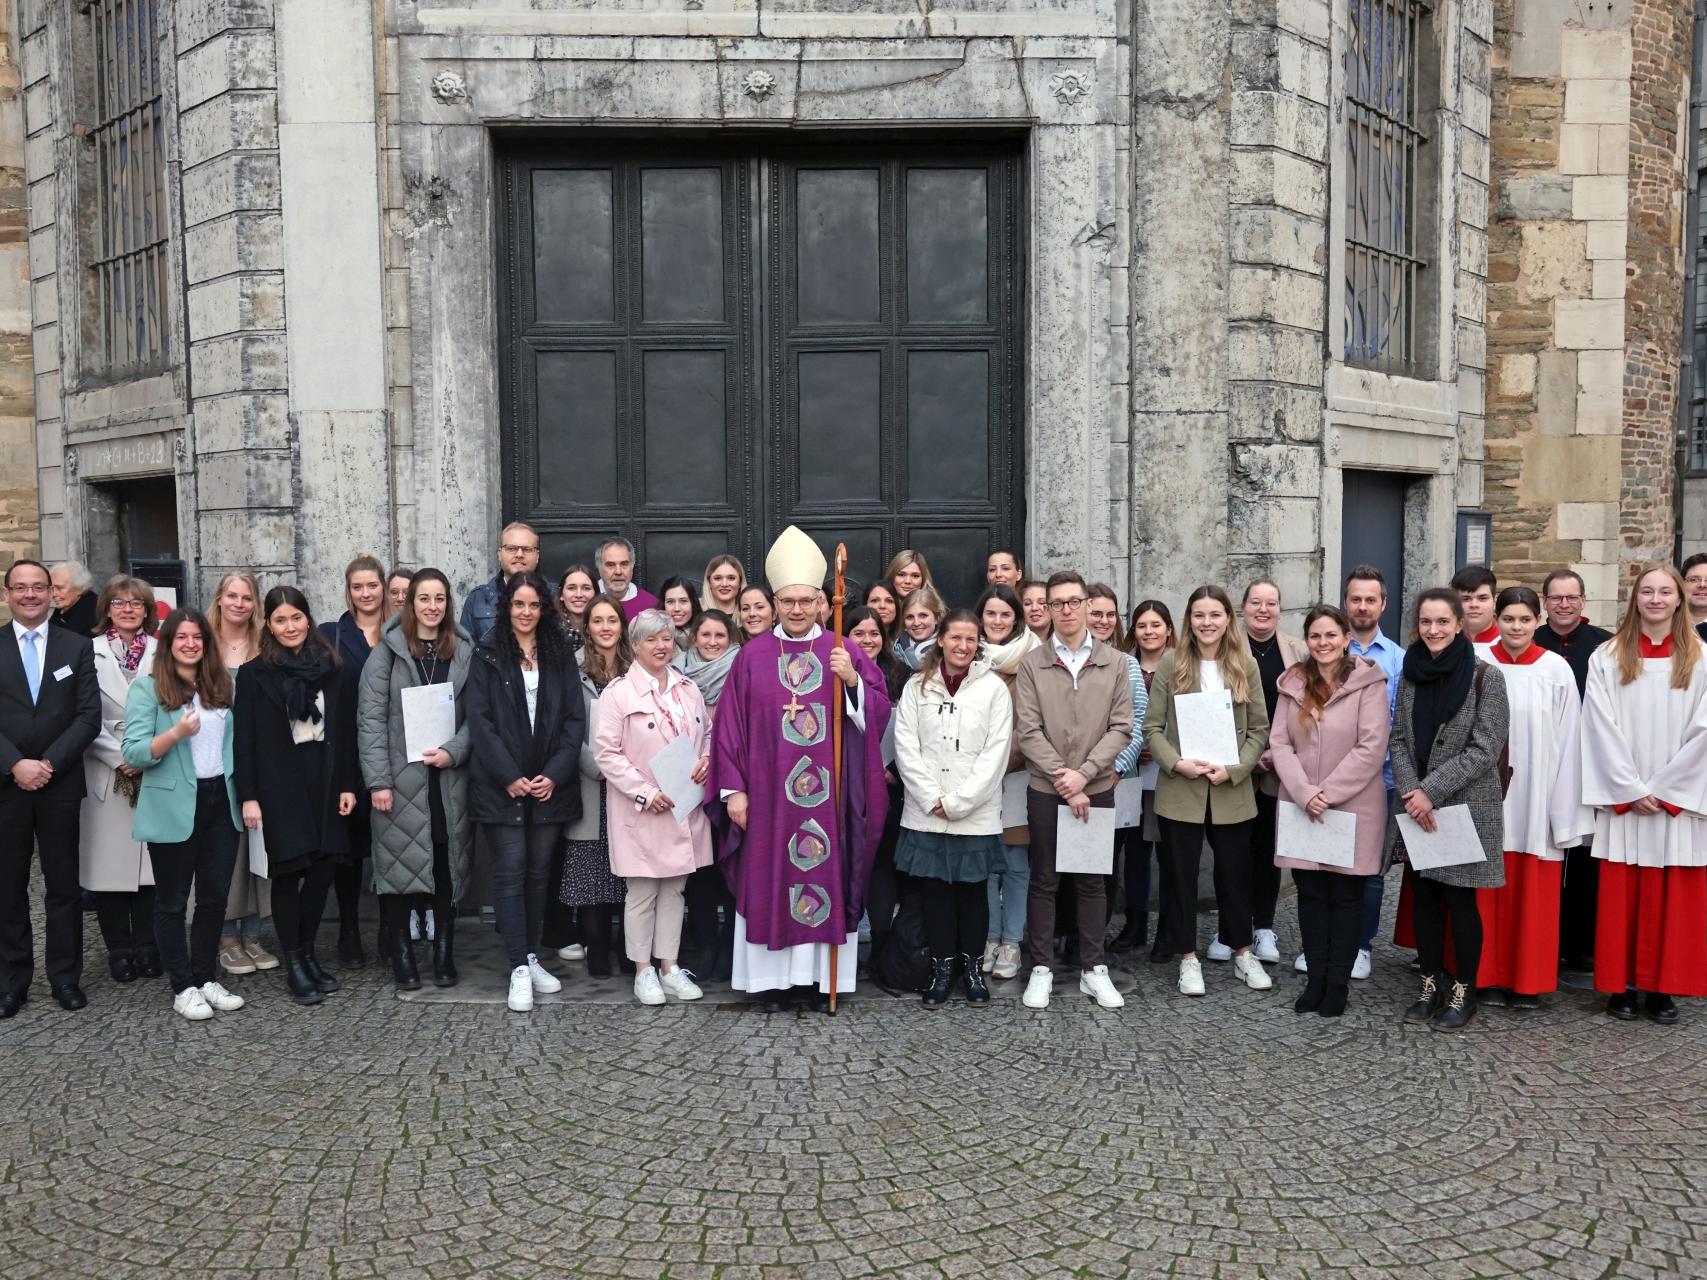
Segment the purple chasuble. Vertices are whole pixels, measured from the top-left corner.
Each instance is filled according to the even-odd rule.
[[[817,943],[840,945],[858,927],[875,852],[883,831],[888,798],[881,752],[890,706],[883,677],[856,647],[847,647],[860,677],[864,732],[843,712],[843,780],[839,823],[831,792],[833,760],[831,700],[847,691],[828,666],[834,638],[826,631],[811,641],[782,639],[768,632],[744,644],[727,677],[714,720],[706,806],[719,832],[718,860],[745,923],[747,941],[772,950]],[[729,821],[722,792],[745,792],[749,799],[749,825],[744,832]]]

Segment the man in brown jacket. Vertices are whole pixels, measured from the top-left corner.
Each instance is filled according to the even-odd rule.
[[[1028,768],[1027,814],[1030,840],[1031,880],[1028,899],[1027,938],[1032,967],[1022,1003],[1038,1010],[1048,1006],[1051,989],[1055,903],[1059,876],[1056,870],[1057,823],[1062,805],[1078,820],[1087,820],[1090,808],[1114,807],[1115,756],[1131,742],[1135,724],[1126,657],[1092,637],[1087,628],[1085,580],[1074,572],[1059,572],[1047,579],[1047,598],[1052,624],[1050,640],[1020,660],[1014,686],[1016,742]],[[1107,911],[1104,876],[1074,873],[1081,967],[1080,990],[1106,1009],[1123,1007],[1103,961]]]

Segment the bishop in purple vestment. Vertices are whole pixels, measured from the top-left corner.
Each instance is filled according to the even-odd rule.
[[[876,667],[855,646],[844,647],[851,685],[835,674],[834,639],[816,625],[816,596],[824,558],[801,533],[791,530],[817,556],[816,565],[787,562],[786,532],[766,562],[782,621],[774,632],[747,641],[729,672],[714,721],[707,804],[720,833],[718,860],[735,898],[738,916],[735,986],[753,992],[827,983],[824,947],[848,946],[864,908],[866,888],[888,805],[881,745],[891,709],[884,682]],[[833,757],[831,714],[835,697],[844,698],[843,761],[839,811],[832,785]],[[854,966],[850,947],[838,974],[838,990],[852,990]],[[736,820],[745,801],[745,828]]]

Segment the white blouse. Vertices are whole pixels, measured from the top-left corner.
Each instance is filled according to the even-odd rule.
[[[200,718],[200,727],[189,741],[197,780],[221,777],[225,772],[224,742],[226,718],[230,713],[228,708],[207,708],[197,693],[192,703]]]

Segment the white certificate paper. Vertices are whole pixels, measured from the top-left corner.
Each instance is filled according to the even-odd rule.
[[[1313,821],[1302,807],[1280,800],[1277,807],[1275,852],[1277,856],[1308,861],[1323,865],[1351,869],[1355,860],[1356,814],[1330,809],[1325,811],[1320,822]]]
[[[1069,806],[1063,804],[1058,807],[1056,859],[1056,873],[1071,873],[1109,875],[1113,870],[1113,844],[1115,828],[1115,809],[1108,807],[1091,807],[1087,820],[1082,821],[1074,816]]]
[[[259,823],[255,828],[246,828],[248,844],[249,868],[251,874],[264,879],[269,878],[269,857],[265,845],[263,829]]]
[[[1484,861],[1486,856],[1467,804],[1435,809],[1436,831],[1428,834],[1401,809],[1396,819],[1410,865],[1418,870],[1474,863]]]
[[[1238,746],[1230,691],[1224,689],[1175,696],[1173,703],[1179,734],[1181,758],[1230,767],[1239,763]]]
[[[1001,821],[1004,829],[1027,826],[1027,805],[1028,773],[1022,770],[1006,774],[1003,779]]]
[[[406,687],[400,692],[404,724],[406,754],[411,762],[419,762],[426,751],[443,747],[456,734],[456,717],[453,685],[449,681],[421,686]]]
[[[693,812],[702,806],[705,796],[704,784],[693,781],[692,775],[698,762],[691,737],[683,733],[673,739],[654,756],[648,765],[660,790],[674,802],[673,813],[678,823],[685,825]]]
[[[1143,790],[1148,791],[1156,790],[1159,777],[1159,766],[1156,761],[1152,760],[1147,763],[1141,765],[1137,777]]]
[[[1121,778],[1116,784],[1115,797],[1116,829],[1135,828],[1141,826],[1144,790],[1141,777]]]

